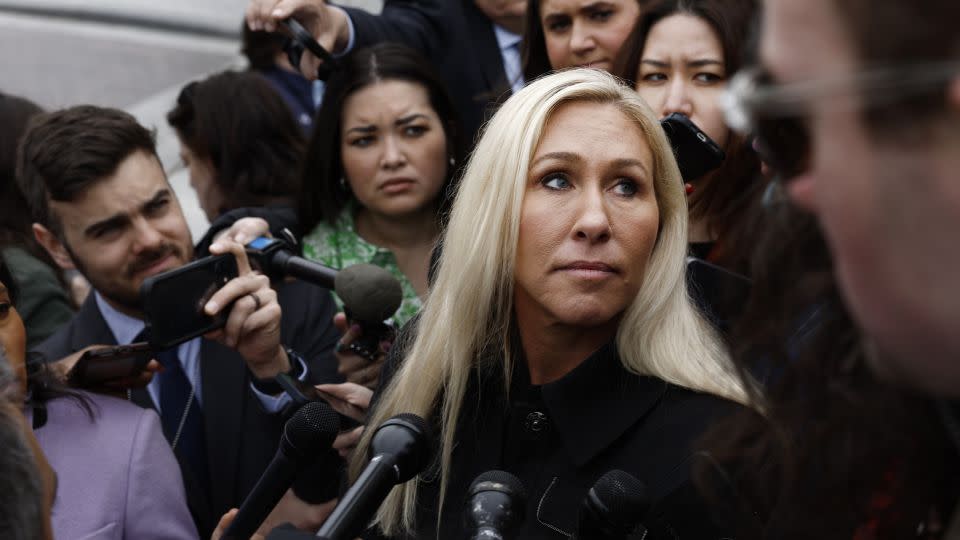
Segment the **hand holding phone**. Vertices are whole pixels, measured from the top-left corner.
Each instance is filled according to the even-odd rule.
[[[159,363],[153,359],[153,351],[145,341],[128,345],[110,346],[95,346],[61,360],[53,364],[70,386],[109,394],[119,394],[130,388],[145,387],[160,368]]]

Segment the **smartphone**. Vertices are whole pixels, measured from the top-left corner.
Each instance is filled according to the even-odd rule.
[[[310,402],[320,401],[329,404],[328,400],[313,386],[307,383],[294,378],[288,374],[283,373],[276,376],[275,380],[292,400],[292,410],[288,412],[292,415],[294,411]],[[340,431],[343,432],[354,429],[362,424],[354,419],[345,415],[334,409],[340,419]]]
[[[310,32],[295,19],[289,18],[280,22],[280,26],[284,28],[289,35],[288,39],[283,48],[287,55],[288,59],[295,68],[299,68],[301,59],[305,51],[309,51],[322,61],[318,68],[317,79],[323,81],[327,80],[337,66],[337,60],[312,36]]]
[[[148,342],[139,342],[127,345],[112,346],[93,349],[84,352],[68,374],[67,379],[70,386],[78,388],[91,388],[108,381],[135,376],[142,372],[153,356],[153,351]]]
[[[141,286],[141,297],[150,344],[155,350],[165,350],[224,326],[230,310],[226,307],[213,317],[206,314],[203,308],[216,291],[238,275],[236,259],[231,253],[203,258],[173,270],[147,278]]]
[[[661,120],[661,124],[671,143],[683,180],[689,182],[699,179],[709,172],[719,167],[726,157],[722,149],[690,120],[687,116],[679,113],[673,113]]]

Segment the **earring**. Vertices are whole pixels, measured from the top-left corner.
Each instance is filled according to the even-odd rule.
[[[339,184],[341,189],[345,191],[349,190],[348,189],[347,183],[344,177],[339,178]]]
[[[456,162],[455,158],[451,156],[449,159],[449,164],[452,168],[456,163]]]

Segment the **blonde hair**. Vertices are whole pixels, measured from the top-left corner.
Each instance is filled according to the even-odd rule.
[[[549,116],[563,104],[577,101],[615,105],[639,127],[649,144],[654,158],[654,182],[660,217],[660,231],[639,293],[622,317],[616,337],[621,362],[629,372],[657,377],[673,384],[746,403],[747,395],[714,331],[700,318],[687,293],[685,273],[688,213],[683,185],[670,145],[656,117],[636,93],[608,74],[597,70],[573,69],[540,78],[510,98],[492,118],[469,161],[457,193],[443,241],[443,252],[436,280],[423,307],[417,333],[398,372],[385,390],[368,425],[372,427],[399,413],[413,413],[429,419],[439,411],[440,436],[440,506],[445,496],[457,423],[471,372],[483,362],[503,359],[502,368],[507,381],[512,370],[511,335],[514,267],[521,209],[530,162]],[[387,536],[413,531],[418,482],[412,481],[394,489],[374,519]],[[363,466],[373,429],[368,429],[355,453],[354,473]]]

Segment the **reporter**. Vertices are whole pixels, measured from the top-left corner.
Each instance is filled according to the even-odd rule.
[[[751,24],[760,11],[755,0],[654,0],[647,3],[635,29],[627,40],[615,74],[633,83],[641,96],[662,119],[672,113],[681,113],[688,117],[724,150],[727,157],[721,167],[698,179],[687,179],[693,190],[690,196],[690,241],[693,254],[743,274],[747,273],[746,260],[738,256],[737,246],[726,246],[724,242],[734,242],[741,231],[746,211],[761,190],[760,164],[748,138],[726,127],[721,99],[731,75],[739,70],[750,53],[747,42]]]
[[[175,459],[164,439],[159,420],[155,413],[112,398],[66,390],[40,365],[34,365],[27,376],[24,340],[25,328],[14,306],[18,292],[5,265],[0,260],[0,343],[10,364],[19,375],[20,395],[30,396],[23,404],[26,418],[47,461],[56,473],[56,499],[53,503],[52,530],[56,538],[109,534],[113,538],[140,539],[197,538],[197,533],[186,504],[186,496]]]
[[[524,78],[530,81],[553,71],[574,67],[591,67],[608,71],[612,71],[622,48],[643,9],[643,5],[647,0],[610,0],[602,2],[592,2],[580,0],[528,0],[522,51]]]
[[[369,425],[375,427],[399,412],[419,414],[436,426],[438,458],[426,474],[394,490],[376,515],[375,525],[386,537],[463,537],[460,496],[478,473],[497,468],[518,475],[529,493],[526,521],[518,533],[522,538],[566,538],[575,531],[577,509],[594,480],[611,468],[621,468],[647,483],[658,505],[645,522],[656,531],[671,529],[681,538],[703,538],[720,532],[688,484],[695,437],[716,418],[746,402],[746,394],[715,335],[689,302],[684,277],[687,220],[685,198],[670,147],[654,115],[633,92],[597,70],[571,70],[538,80],[508,100],[490,122],[464,173],[446,231],[439,269],[410,346],[404,350],[391,380],[382,384]],[[372,428],[354,454],[353,473],[363,468]]]
[[[19,179],[34,217],[34,235],[62,268],[79,268],[95,288],[74,319],[37,349],[48,360],[56,360],[92,344],[130,344],[145,328],[139,295],[140,284],[149,276],[179,267],[193,259],[190,235],[178,203],[158,162],[152,135],[125,112],[84,105],[36,117],[25,136],[18,165]],[[132,389],[129,398],[140,406],[158,409],[168,440],[174,441],[192,512],[202,536],[208,536],[221,514],[239,505],[273,456],[283,423],[282,411],[286,398],[266,380],[284,371],[314,383],[338,381],[335,360],[329,355],[338,336],[330,323],[335,307],[328,293],[315,287],[301,288],[294,297],[273,291],[267,278],[251,272],[241,245],[223,240],[210,248],[216,253],[235,253],[241,274],[216,293],[204,309],[209,315],[227,310],[227,326],[209,339],[196,338],[158,355],[166,370],[143,390]]]

